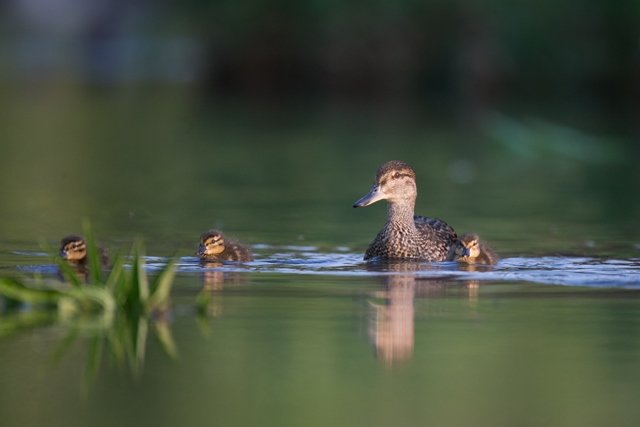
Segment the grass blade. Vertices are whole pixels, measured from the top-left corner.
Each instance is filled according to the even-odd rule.
[[[58,257],[56,260],[59,268],[64,280],[70,284],[75,288],[81,288],[84,284],[81,278],[80,273],[77,268],[69,264],[70,263],[66,260]]]
[[[173,338],[169,324],[166,320],[159,320],[154,323],[157,338],[161,345],[164,351],[169,357],[173,359],[177,359],[178,353],[177,346]]]
[[[29,288],[22,283],[15,279],[5,278],[0,278],[0,294],[9,298],[29,303],[56,303],[63,295],[60,291],[49,289],[45,289]]]
[[[145,317],[139,317],[138,322],[135,339],[134,348],[134,352],[135,356],[133,369],[135,374],[139,374],[141,371],[144,365],[145,356],[146,352],[146,345],[148,333],[148,319]]]
[[[87,249],[87,256],[90,282],[94,284],[98,284],[102,283],[102,256],[96,244],[91,227],[90,222],[85,219],[82,227]]]
[[[171,259],[163,268],[154,283],[153,292],[147,303],[147,310],[149,311],[167,304],[170,294],[177,267],[177,263],[175,259]]]
[[[145,305],[149,298],[149,285],[144,263],[144,256],[142,252],[141,245],[138,240],[134,245],[134,250],[132,263],[133,267],[132,277],[133,281],[133,290],[138,294],[133,296],[134,304],[136,300],[135,296],[137,296],[137,302]]]
[[[123,281],[124,267],[124,260],[120,255],[116,255],[112,265],[111,270],[107,278],[105,286],[107,290],[108,290],[118,299],[117,291]]]

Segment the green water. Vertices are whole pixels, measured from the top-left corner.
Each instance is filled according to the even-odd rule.
[[[287,279],[257,276],[216,296],[216,316],[200,322],[190,313],[175,313],[171,326],[180,353],[175,361],[166,356],[154,338],[149,340],[143,371],[136,376],[105,359],[95,379],[86,376],[90,334],[84,333],[59,361],[54,358],[55,349],[69,332],[69,328],[53,326],[31,329],[2,338],[0,346],[3,355],[1,407],[5,425],[176,425],[257,425],[409,425],[434,423],[452,425],[634,425],[640,415],[636,402],[640,373],[638,336],[640,301],[635,293],[565,292],[520,283],[482,284],[478,295],[454,283],[444,292],[427,292],[412,303],[401,295],[384,300],[375,281],[316,278]],[[195,286],[194,279],[180,279],[179,287]],[[380,312],[384,310],[394,310],[391,316]],[[385,347],[392,338],[396,346]],[[404,342],[410,334],[413,342]]]
[[[155,257],[180,256],[171,309],[165,318],[148,322],[144,353],[131,360],[117,358],[119,342],[94,319],[67,319],[57,313],[3,304],[0,313],[0,411],[3,425],[405,425],[562,426],[637,425],[640,413],[636,400],[640,390],[640,292],[639,173],[632,163],[635,146],[589,125],[569,131],[561,125],[493,116],[481,127],[429,117],[406,119],[335,113],[227,109],[200,105],[184,93],[129,98],[89,96],[64,92],[21,98],[2,117],[3,140],[0,159],[0,275],[53,276],[56,270],[42,245],[55,247],[62,236],[79,232],[83,218],[89,218],[100,243],[115,252],[128,250],[136,235],[144,238],[151,265]],[[359,259],[385,218],[382,204],[355,211],[350,204],[369,190],[378,164],[395,157],[413,164],[418,174],[418,213],[444,218],[459,231],[476,231],[491,243],[504,260],[493,270],[468,272],[451,265],[414,269],[369,269]],[[255,263],[203,270],[193,257],[200,232],[214,226],[255,247]],[[205,315],[196,314],[195,298],[204,287],[211,296]],[[170,357],[160,336],[168,332],[178,355]]]

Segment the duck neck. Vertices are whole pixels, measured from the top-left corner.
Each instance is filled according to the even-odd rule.
[[[417,231],[414,219],[414,208],[415,200],[411,201],[399,202],[390,202],[388,205],[388,210],[387,227],[391,227],[397,229],[410,232]]]

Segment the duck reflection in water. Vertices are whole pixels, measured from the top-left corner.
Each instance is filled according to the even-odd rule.
[[[413,353],[414,345],[414,317],[415,275],[394,275],[385,277],[387,283],[384,290],[376,293],[377,302],[370,302],[371,309],[369,325],[369,337],[375,349],[377,358],[388,364],[410,360]]]
[[[381,277],[384,282],[383,290],[374,293],[373,297],[370,301],[369,332],[369,338],[375,350],[376,357],[389,366],[409,361],[413,355],[415,339],[415,311],[414,302],[416,297],[429,298],[440,298],[446,296],[448,290],[454,288],[460,290],[459,282],[453,282],[441,279],[434,279],[422,276],[418,273],[439,268],[428,264],[402,261],[394,261],[384,263],[368,264],[367,268],[374,271],[391,273]],[[477,282],[463,281],[462,286],[467,290],[471,308],[476,306],[478,295],[478,289]]]
[[[239,284],[246,281],[246,274],[236,271],[229,271],[225,269],[225,265],[221,262],[207,261],[201,260],[203,286],[200,295],[201,300],[206,302],[206,306],[201,307],[203,313],[210,317],[221,317],[223,310],[222,297],[225,285],[230,285]]]

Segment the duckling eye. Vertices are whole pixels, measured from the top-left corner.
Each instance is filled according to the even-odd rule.
[[[395,172],[393,175],[393,178],[396,179],[400,178],[400,176],[401,176],[399,172]]]

